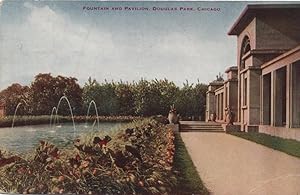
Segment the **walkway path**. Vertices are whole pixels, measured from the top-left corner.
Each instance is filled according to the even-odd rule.
[[[183,132],[181,136],[203,181],[210,191],[217,195],[244,195],[248,194],[275,195],[300,195],[300,159],[246,140],[230,135],[223,133],[189,132]]]

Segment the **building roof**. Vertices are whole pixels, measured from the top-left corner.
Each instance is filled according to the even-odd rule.
[[[238,18],[231,28],[228,33],[228,35],[236,35],[240,34],[245,27],[249,24],[256,15],[258,13],[265,13],[265,12],[270,10],[274,11],[278,11],[294,9],[300,9],[300,4],[249,4],[251,5],[247,5]]]
[[[224,81],[219,81],[215,80],[209,83],[209,85],[213,86],[217,86],[225,84],[224,83]]]
[[[232,66],[228,68],[225,70],[225,73],[227,73],[231,71],[238,71],[238,67],[236,66]]]
[[[273,65],[279,62],[279,63],[283,63],[281,64],[285,65],[287,64],[286,60],[284,63],[280,60],[282,60],[289,58],[292,55],[298,53],[300,53],[300,45],[298,45],[298,46],[294,48],[289,51],[282,54],[267,62],[261,65],[261,68],[264,69],[269,66]],[[295,61],[294,58],[291,58],[291,61]],[[293,62],[288,62],[288,64],[292,63]]]

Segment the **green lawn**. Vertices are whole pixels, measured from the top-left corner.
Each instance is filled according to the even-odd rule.
[[[198,174],[196,169],[185,147],[185,145],[179,133],[175,133],[175,145],[174,166],[174,170],[178,171],[178,181],[177,185],[174,190],[174,194],[199,194],[203,195],[210,194],[208,190],[204,185],[201,179]]]
[[[300,158],[300,142],[295,140],[287,139],[282,138],[269,135],[261,133],[257,133],[251,132],[252,133],[238,132],[232,132],[229,134],[236,136],[255,142],[276,150],[278,150],[293,156],[298,157]]]

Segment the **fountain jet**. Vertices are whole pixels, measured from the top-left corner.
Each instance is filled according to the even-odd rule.
[[[56,113],[57,109],[56,107],[53,107],[51,112],[50,121],[50,129],[52,126],[52,118],[55,110]],[[54,123],[55,125],[55,121],[54,119]]]
[[[26,101],[23,99],[20,100],[23,102],[19,102],[16,107],[14,114],[11,128],[15,127],[14,126],[15,119],[18,108],[24,103],[26,105],[28,105]]]
[[[54,126],[56,121],[56,120],[58,116],[59,107],[62,100],[66,100],[67,103],[69,108],[72,119],[74,132],[74,136],[75,138],[75,133],[76,129],[74,119],[74,117],[70,103],[67,97],[66,96],[62,96],[60,99],[56,108],[56,113],[54,121]]]
[[[97,122],[98,130],[100,126],[99,125],[99,117],[97,108],[96,104],[94,100],[93,100],[91,101],[90,101],[87,112],[86,119],[86,125],[87,127],[87,122],[90,110],[91,105],[93,104],[95,109],[96,115],[97,119],[96,117]]]

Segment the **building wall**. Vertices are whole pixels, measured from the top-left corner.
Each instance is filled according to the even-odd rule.
[[[237,45],[237,65],[240,72],[240,65],[241,57],[241,48],[243,41],[246,36],[248,36],[250,40],[251,49],[255,49],[256,47],[256,33],[255,29],[256,25],[256,18],[254,18],[244,30],[239,34],[237,38],[238,38]]]
[[[236,63],[238,67],[238,102],[237,121],[239,122],[243,122],[245,118],[246,113],[245,110],[242,109],[243,105],[242,104],[242,99],[243,89],[242,91],[243,83],[243,75],[241,75],[241,61],[242,57],[241,50],[242,44],[246,36],[248,37],[250,41],[251,49],[255,48],[256,43],[255,40],[256,34],[255,29],[256,23],[256,19],[254,18],[244,30],[238,35],[237,40],[237,63]]]
[[[228,93],[229,105],[231,110],[234,114],[234,122],[235,122],[239,121],[237,119],[238,103],[238,95],[237,91],[238,87],[238,83],[237,81],[233,81],[229,83],[229,95]]]
[[[221,87],[216,90],[215,89],[216,105],[216,114],[217,118],[216,121],[220,122],[224,122],[225,118],[225,108],[224,104],[225,106],[224,90],[224,86]]]
[[[212,91],[210,91],[206,93],[206,99],[207,97],[206,104],[206,117],[205,121],[210,121],[211,119],[211,115],[216,113],[216,106],[215,93]]]
[[[260,125],[259,128],[259,132],[262,133],[268,134],[274,136],[281,137],[287,139],[293,139],[299,141],[300,141],[300,128],[292,128],[280,127],[276,127],[265,125]]]
[[[211,120],[211,116],[212,114],[216,114],[217,110],[217,104],[216,106],[217,100],[215,94],[215,90],[223,86],[223,83],[221,82],[211,82],[208,87],[208,91],[206,93],[206,116],[205,121],[209,121]]]
[[[228,72],[226,70],[228,81],[226,81],[223,87],[215,91],[215,101],[216,111],[219,119],[218,122],[223,122],[225,119],[225,108],[230,106],[232,110],[236,109],[237,115],[237,122],[240,123],[241,130],[250,131],[257,131],[282,137],[300,140],[300,55],[300,25],[299,21],[300,15],[299,7],[298,9],[283,9],[255,10],[255,16],[241,32],[237,36],[237,72]],[[251,48],[243,53],[242,48],[245,37],[248,37]],[[237,77],[237,82],[229,82],[231,77]],[[240,67],[242,63],[244,67]],[[223,114],[221,118],[219,114]]]
[[[291,10],[283,11],[279,12],[274,9],[274,11],[270,11],[258,14],[256,17],[256,37],[255,49],[290,49],[296,47],[300,42],[300,24],[299,22],[300,14],[299,10]]]
[[[291,118],[292,123],[292,127],[295,127],[300,128],[300,83],[299,85],[300,81],[300,59],[299,57],[298,61],[293,63],[292,66],[292,83],[291,81],[292,87],[292,108],[291,106],[292,111],[291,114],[292,114]],[[300,51],[299,52],[300,54]]]
[[[258,70],[254,70],[249,72],[249,80],[248,87],[249,85],[248,98],[248,102],[249,116],[252,116],[248,118],[249,125],[250,124],[255,125],[259,125],[260,123],[260,78],[261,72],[258,68]]]
[[[296,12],[290,13],[290,11],[279,12],[277,11],[270,11],[266,12],[258,13],[238,36],[238,42],[237,46],[238,52],[237,60],[238,70],[238,121],[245,125],[241,128],[246,131],[248,125],[259,125],[261,116],[260,112],[261,96],[261,90],[260,86],[261,78],[261,72],[257,69],[247,69],[253,67],[258,67],[280,55],[290,49],[297,46],[300,42],[300,27],[299,23],[300,13]],[[242,53],[243,42],[247,36],[250,41],[251,50],[247,53],[245,58],[245,53]],[[249,97],[245,103],[244,101],[244,97],[246,93]],[[241,68],[241,61],[244,60],[244,69]],[[247,79],[247,83],[245,83],[245,79]]]
[[[262,95],[261,120],[261,124],[259,127],[259,132],[265,133],[286,138],[300,140],[300,100],[300,76],[300,44],[298,47],[278,57],[267,63],[262,65],[262,81],[261,88],[263,96]]]
[[[236,71],[229,71],[227,74],[227,79],[229,80],[233,79],[237,79],[238,75],[238,72]]]

